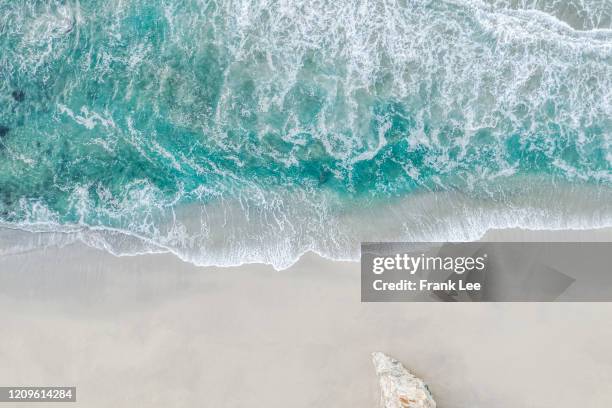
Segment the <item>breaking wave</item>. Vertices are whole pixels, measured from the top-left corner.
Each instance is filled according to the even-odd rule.
[[[356,259],[360,240],[473,240],[490,228],[520,227],[538,229],[611,227],[612,223],[612,2],[605,0],[556,0],[552,1],[384,0],[291,2],[278,0],[208,1],[200,0],[52,1],[0,0],[0,227],[39,232],[34,238],[0,239],[4,252],[79,240],[119,255],[169,251],[197,265],[234,265],[259,261],[285,269],[307,250],[335,259]]]

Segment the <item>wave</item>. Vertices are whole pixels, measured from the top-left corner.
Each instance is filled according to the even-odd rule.
[[[318,207],[294,205],[287,211],[281,208],[276,214],[265,209],[251,208],[247,210],[238,202],[206,207],[192,206],[173,208],[172,222],[157,228],[155,233],[80,224],[62,225],[52,223],[10,224],[0,225],[0,241],[3,254],[22,252],[42,247],[70,245],[78,241],[121,257],[154,253],[172,253],[184,261],[200,266],[237,266],[249,263],[269,264],[278,270],[289,268],[305,253],[312,252],[333,260],[359,260],[359,246],[361,242],[384,241],[426,242],[471,241],[480,239],[488,230],[510,228],[557,230],[566,229],[592,229],[612,226],[612,191],[596,189],[591,186],[552,184],[540,179],[530,179],[504,188],[504,200],[491,200],[484,197],[470,197],[460,192],[426,193],[414,195],[393,201],[375,202],[335,212],[330,202]]]
[[[308,250],[336,259],[354,259],[360,240],[436,240],[477,239],[487,228],[585,228],[609,226],[612,179],[612,37],[609,1],[383,0],[291,2],[276,0],[78,2],[70,1],[33,2],[1,0],[0,66],[5,67],[0,89],[0,226],[40,232],[36,239],[63,242],[79,240],[119,255],[168,251],[198,265],[233,265],[259,261],[283,269]],[[7,250],[29,247],[24,244],[6,244]]]

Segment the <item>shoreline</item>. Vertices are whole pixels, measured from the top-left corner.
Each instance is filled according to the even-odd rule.
[[[499,202],[469,197],[459,192],[432,192],[386,201],[374,201],[363,207],[352,204],[351,208],[336,212],[327,212],[339,198],[328,198],[322,205],[326,211],[318,214],[315,208],[305,208],[299,213],[299,202],[284,203],[292,208],[285,217],[276,218],[274,212],[246,210],[235,205],[201,207],[197,205],[183,205],[178,208],[172,225],[158,225],[154,236],[113,228],[75,224],[63,225],[52,224],[0,225],[0,255],[56,245],[63,246],[78,242],[94,248],[102,249],[116,256],[130,256],[151,253],[171,253],[183,261],[202,267],[232,267],[255,264],[272,265],[277,271],[289,268],[310,251],[328,260],[359,261],[359,242],[425,242],[476,241],[481,239],[491,230],[504,230],[515,229],[537,231],[587,231],[612,228],[612,189],[585,185],[560,185],[555,188],[551,185],[538,183],[538,178],[523,180],[525,184],[537,186],[537,192],[522,190],[520,182],[508,187],[505,201]]]
[[[612,360],[606,357],[612,337],[612,328],[605,323],[612,317],[612,303],[464,303],[360,303],[359,263],[330,261],[309,253],[283,272],[266,265],[247,265],[239,267],[196,267],[168,254],[119,257],[79,244],[65,246],[0,257],[0,318],[7,336],[0,336],[0,364],[12,370],[0,370],[0,383],[15,385],[76,385],[78,407],[190,407],[200,405],[221,406],[310,407],[329,406],[376,407],[379,388],[369,354],[380,350],[400,360],[408,369],[428,383],[440,408],[481,408],[609,406],[612,398],[605,390],[612,379]],[[592,231],[491,231],[489,240],[612,240],[612,229]]]

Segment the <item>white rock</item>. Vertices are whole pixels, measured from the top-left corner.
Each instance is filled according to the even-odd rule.
[[[388,356],[381,352],[373,352],[372,358],[379,381],[381,390],[381,406],[384,408],[435,408],[436,404],[426,384],[420,379],[416,377],[404,368],[400,362]]]

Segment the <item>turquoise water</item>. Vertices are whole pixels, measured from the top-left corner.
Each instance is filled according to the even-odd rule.
[[[132,251],[167,250],[202,265],[265,262],[283,267],[309,248],[339,258],[351,258],[358,239],[406,237],[423,222],[440,217],[433,205],[402,209],[397,231],[368,234],[346,220],[357,211],[365,222],[386,205],[432,195],[465,205],[453,218],[482,208],[494,208],[496,216],[520,213],[525,226],[547,228],[546,207],[561,209],[569,226],[598,227],[612,216],[607,199],[612,182],[612,1],[331,1],[293,2],[262,0],[228,1],[165,0],[65,1],[0,0],[0,221],[5,227],[49,231],[109,231],[137,238]],[[604,203],[594,219],[573,218],[568,206],[539,192],[534,180],[552,191],[585,189]],[[132,250],[107,237],[97,236],[87,242],[120,253]],[[480,229],[500,225],[481,215]],[[456,237],[437,228],[436,239]]]

